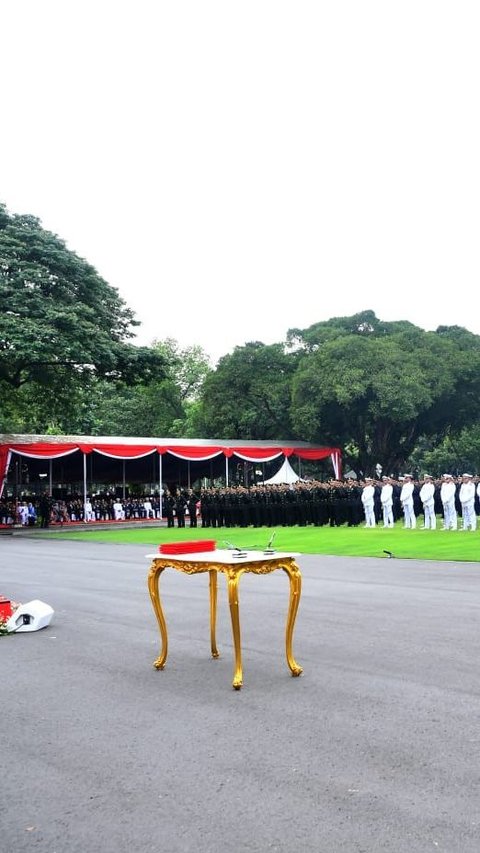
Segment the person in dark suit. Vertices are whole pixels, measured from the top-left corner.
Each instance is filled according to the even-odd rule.
[[[52,506],[52,500],[50,496],[46,493],[41,496],[39,507],[40,513],[40,527],[45,529],[48,528],[50,521]]]
[[[190,523],[190,528],[197,528],[197,504],[199,500],[199,496],[194,493],[192,489],[189,489],[187,499],[187,503],[189,515]]]
[[[184,496],[181,491],[177,489],[175,500],[175,514],[177,518],[177,525],[180,529],[185,527],[185,514],[187,502]]]
[[[163,501],[164,511],[165,516],[167,519],[167,527],[174,527],[174,520],[175,500],[173,496],[168,489],[166,490]]]

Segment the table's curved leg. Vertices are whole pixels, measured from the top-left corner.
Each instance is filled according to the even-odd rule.
[[[286,627],[286,654],[287,662],[293,676],[299,676],[303,671],[302,667],[297,664],[293,656],[292,647],[293,632],[301,594],[301,588],[302,580],[300,570],[293,560],[289,565],[284,565],[284,571],[288,574],[290,582],[290,595],[289,604]]]
[[[217,600],[217,571],[212,568],[209,572],[210,579],[209,583],[210,599],[210,625],[211,647],[212,658],[219,658],[219,653],[216,644],[216,622]]]
[[[154,611],[156,616],[160,631],[162,643],[161,655],[154,661],[153,666],[157,669],[163,669],[166,662],[168,650],[168,644],[167,627],[160,600],[159,591],[159,578],[165,567],[158,568],[153,565],[150,570],[148,577],[148,587]]]
[[[240,623],[239,616],[238,593],[238,586],[240,577],[244,569],[228,568],[227,572],[228,584],[228,594],[231,618],[235,657],[235,663],[234,676],[232,684],[233,688],[237,690],[241,688],[243,681],[242,671],[241,648]]]

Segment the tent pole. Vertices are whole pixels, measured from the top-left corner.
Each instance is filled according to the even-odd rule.
[[[189,490],[191,486],[190,475],[190,460],[188,460],[187,465],[187,470],[188,486]]]
[[[124,502],[125,500],[126,487],[125,476],[125,460],[126,459],[122,460],[122,472],[123,478],[122,491],[122,495]]]
[[[226,486],[228,489],[229,485],[229,471],[228,460],[228,456],[226,456],[225,459],[225,474]]]
[[[163,497],[162,478],[163,480],[162,473],[162,455],[163,454],[159,453],[159,484],[160,506],[160,520],[163,520]]]
[[[49,495],[52,496],[52,459],[50,459],[49,462]]]
[[[86,453],[83,453],[83,482],[84,504],[84,522],[86,519],[86,513],[87,491],[87,460]]]

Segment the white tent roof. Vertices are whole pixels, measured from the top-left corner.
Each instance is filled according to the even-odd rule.
[[[275,475],[269,479],[264,481],[264,485],[275,484],[290,484],[302,480],[295,472],[287,458],[286,457],[282,465]]]

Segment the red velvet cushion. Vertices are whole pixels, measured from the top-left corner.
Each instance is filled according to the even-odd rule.
[[[189,541],[169,543],[163,544],[159,546],[159,552],[163,554],[175,555],[189,553],[196,553],[214,551],[216,547],[216,540],[198,540],[196,541]]]

